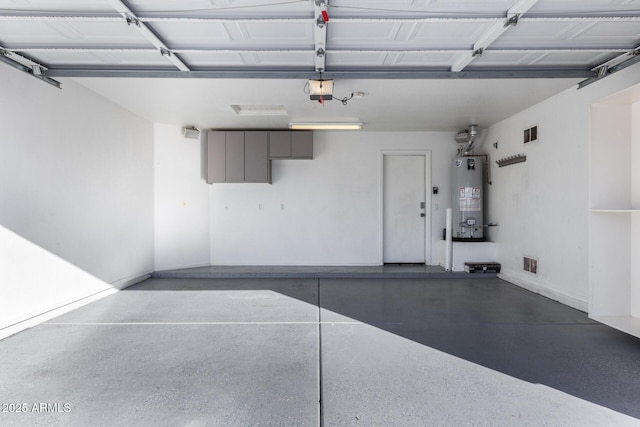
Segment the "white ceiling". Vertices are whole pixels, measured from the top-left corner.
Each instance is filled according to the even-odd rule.
[[[473,123],[486,127],[506,118],[570,86],[576,79],[546,79],[438,80],[337,80],[334,85],[334,95],[347,96],[353,91],[365,92],[364,98],[350,100],[346,106],[336,99],[322,104],[310,100],[304,92],[305,80],[284,79],[129,79],[75,78],[78,82],[149,120],[176,125],[194,125],[201,128],[286,128],[289,122],[324,121],[365,121],[364,130],[460,130]],[[283,105],[289,116],[240,116],[229,106],[236,105]]]
[[[285,128],[289,121],[363,121],[368,130],[458,130],[473,122],[486,127],[596,74],[598,70],[611,71],[621,63],[636,62],[640,38],[640,0],[334,0],[63,0],[0,0],[0,59],[24,70],[63,82],[69,77],[149,120],[208,128]],[[322,70],[324,78],[335,78],[334,96],[342,98],[361,91],[365,97],[352,99],[345,105],[335,99],[322,105],[309,100],[304,87],[309,78],[319,78]],[[239,116],[230,108],[234,105],[283,105],[289,116]],[[323,10],[329,22],[317,25]]]

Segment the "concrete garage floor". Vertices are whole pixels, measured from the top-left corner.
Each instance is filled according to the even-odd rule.
[[[540,426],[640,426],[640,340],[589,320],[585,314],[491,277],[461,279],[427,278],[401,279],[382,275],[378,278],[280,278],[260,279],[154,278],[0,342],[0,426],[413,426]]]

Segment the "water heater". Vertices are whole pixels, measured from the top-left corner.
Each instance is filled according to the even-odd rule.
[[[483,156],[463,156],[455,158],[453,166],[452,186],[453,190],[452,211],[452,240],[457,241],[483,241],[483,215],[484,181]]]

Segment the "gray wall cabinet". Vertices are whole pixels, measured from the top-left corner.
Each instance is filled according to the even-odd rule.
[[[244,136],[244,132],[238,131],[234,131],[230,132],[226,132],[226,153],[225,157],[226,167],[226,183],[240,183],[244,182],[245,168],[245,157]]]
[[[291,158],[291,131],[269,131],[269,157],[273,159],[284,158]]]
[[[270,170],[271,163],[268,158],[268,131],[246,131],[244,134],[244,182],[248,182],[263,183],[271,181]]]
[[[271,183],[271,159],[313,159],[313,131],[234,131],[212,130],[207,132],[207,183]]]
[[[269,158],[274,159],[313,159],[313,131],[269,131]]]
[[[223,131],[209,131],[207,134],[207,184],[226,182],[226,133]]]
[[[270,183],[270,162],[268,156],[268,131],[208,131],[207,177],[207,183],[241,183],[245,182]]]
[[[300,159],[313,159],[313,131],[295,131],[291,133],[291,158]]]

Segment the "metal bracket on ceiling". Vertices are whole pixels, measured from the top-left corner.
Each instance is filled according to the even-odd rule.
[[[316,54],[314,61],[314,67],[317,72],[321,72],[325,71],[326,61],[327,24],[328,16],[326,9],[328,6],[328,0],[315,0],[314,14],[317,18],[314,22],[314,50]]]
[[[477,40],[474,44],[472,52],[463,52],[458,59],[456,59],[451,67],[451,72],[460,72],[465,68],[478,56],[476,53],[480,48],[485,49],[495,42],[499,37],[509,29],[510,25],[506,25],[502,20],[496,20],[493,25],[488,28]],[[538,0],[518,0],[506,11],[506,15],[509,19],[507,22],[514,17],[523,15],[533,7]]]
[[[47,69],[25,57],[13,53],[2,48],[0,48],[0,61],[14,68],[32,76],[61,90],[61,83],[44,74]],[[32,64],[31,65],[27,65],[11,58],[10,56],[15,56],[19,58],[24,62]]]
[[[135,24],[138,31],[143,37],[157,49],[159,50],[162,55],[168,58],[171,63],[183,72],[189,72],[190,68],[176,55],[166,53],[171,53],[166,43],[148,26],[144,23],[136,16],[135,12],[131,10],[123,0],[108,0],[112,6],[126,21],[128,25]]]
[[[588,85],[608,76],[640,62],[640,46],[635,48],[596,67],[590,70],[596,75],[578,83],[578,90]]]
[[[600,78],[604,77],[608,74],[610,73],[609,68],[610,67],[604,66],[597,68],[595,72],[595,73],[598,78]]]
[[[521,16],[522,15],[517,14],[510,17],[505,21],[504,26],[505,28],[511,26],[516,26]]]
[[[125,19],[128,25],[134,24],[135,26],[140,27],[140,21],[137,17],[133,16],[130,14],[125,14]]]

